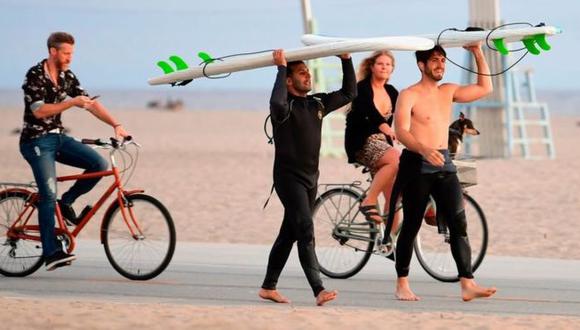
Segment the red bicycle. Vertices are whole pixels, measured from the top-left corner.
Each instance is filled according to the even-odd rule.
[[[165,206],[155,198],[144,193],[143,189],[125,190],[122,182],[125,175],[132,176],[138,157],[139,145],[130,139],[120,142],[112,138],[109,142],[85,139],[81,142],[109,150],[109,156],[112,165],[111,170],[91,173],[57,177],[58,182],[109,176],[115,180],[102,195],[94,206],[71,231],[65,223],[57,202],[56,207],[56,224],[55,231],[58,239],[63,245],[63,250],[70,253],[76,248],[76,238],[93,216],[105,203],[109,197],[116,193],[114,199],[108,206],[101,223],[100,240],[104,247],[106,255],[113,268],[122,275],[132,280],[147,280],[155,277],[164,271],[169,264],[174,253],[176,241],[175,227],[171,215]],[[38,217],[35,213],[38,197],[35,184],[0,183],[0,228],[4,228],[3,237],[0,236],[0,274],[13,277],[22,277],[32,274],[41,267],[44,261],[40,239]],[[126,166],[121,170],[117,167],[115,156],[120,152]],[[133,146],[134,154],[128,151],[128,146]]]

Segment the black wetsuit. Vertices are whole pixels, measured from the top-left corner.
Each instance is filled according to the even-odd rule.
[[[427,162],[420,154],[404,149],[400,159],[399,170],[396,178],[390,203],[390,208],[394,207],[398,194],[402,194],[404,218],[402,228],[397,241],[396,252],[396,269],[398,277],[408,276],[414,241],[421,226],[424,214],[430,195],[435,199],[438,221],[444,221],[449,229],[451,251],[457,267],[459,277],[468,278],[473,278],[471,260],[471,250],[467,234],[467,226],[461,186],[458,180],[455,167],[451,161],[448,150],[439,150],[445,156],[445,163],[443,167],[436,167]],[[385,232],[390,232],[393,217],[390,215]]]
[[[322,93],[301,97],[288,93],[286,82],[286,66],[279,66],[270,102],[275,148],[274,173],[274,187],[284,207],[284,216],[280,231],[270,253],[266,275],[262,287],[271,290],[275,289],[281,272],[290,254],[293,244],[297,242],[300,262],[306,276],[315,296],[324,289],[320,276],[319,266],[314,249],[314,234],[312,216],[312,210],[317,190],[318,170],[321,139],[322,118],[327,114],[349,103],[356,95],[356,81],[352,60],[342,60],[343,78],[342,89],[331,93]]]

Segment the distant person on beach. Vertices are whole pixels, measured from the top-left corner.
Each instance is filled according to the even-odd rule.
[[[278,292],[277,287],[278,280],[295,242],[297,241],[299,260],[316,299],[316,304],[320,306],[336,298],[338,292],[325,290],[320,275],[319,265],[315,252],[315,244],[312,211],[317,191],[319,156],[321,141],[321,131],[323,116],[351,102],[356,95],[356,80],[351,58],[349,54],[341,55],[343,75],[342,89],[334,92],[308,95],[312,88],[311,76],[308,68],[303,61],[288,62],[282,49],[273,51],[273,58],[278,70],[270,101],[270,109],[273,126],[273,132],[275,147],[275,155],[273,175],[275,189],[284,207],[284,217],[279,234],[270,252],[266,275],[259,293],[259,297],[279,303],[289,303],[289,300]]]
[[[21,154],[31,166],[39,192],[38,215],[43,252],[47,271],[68,265],[75,259],[74,255],[66,253],[56,238],[54,231],[55,225],[55,206],[57,201],[56,162],[84,169],[86,173],[102,171],[108,168],[108,162],[90,147],[64,134],[61,119],[62,112],[75,107],[84,109],[102,121],[113,127],[115,136],[121,138],[129,135],[122,126],[95,97],[91,98],[87,92],[82,88],[78,79],[69,68],[73,55],[75,42],[73,36],[64,32],[54,32],[47,39],[48,57],[28,70],[22,88],[24,92],[24,121],[19,143]],[[63,216],[68,222],[76,224],[84,215],[77,217],[72,206],[75,200],[92,189],[98,182],[99,178],[77,181],[58,201]]]
[[[346,117],[345,140],[345,146],[349,163],[357,163],[369,168],[373,178],[369,189],[359,208],[368,221],[383,222],[377,206],[379,194],[384,193],[386,203],[384,211],[388,212],[388,205],[394,180],[397,173],[400,154],[399,150],[393,147],[395,139],[395,132],[392,126],[394,110],[398,95],[398,90],[388,82],[393,72],[395,65],[394,55],[389,51],[376,51],[361,62],[358,75],[357,94]],[[396,223],[392,228],[397,228]]]
[[[438,211],[446,221],[450,234],[450,248],[458,270],[463,301],[469,301],[475,298],[488,297],[496,292],[496,288],[485,288],[477,285],[472,274],[471,249],[467,234],[467,225],[461,187],[456,174],[456,169],[450,158],[448,150],[448,133],[453,102],[471,102],[490,94],[493,89],[488,66],[481,49],[481,44],[464,47],[473,54],[479,73],[476,83],[463,86],[450,83],[438,84],[445,72],[446,52],[442,47],[436,45],[433,49],[415,52],[418,67],[421,72],[421,80],[402,91],[397,102],[395,116],[395,130],[397,138],[406,148],[402,153],[393,195],[398,191],[402,191],[404,221],[397,241],[396,258],[397,283],[395,295],[398,300],[415,301],[419,299],[410,288],[408,277],[414,241],[421,226],[424,213],[430,194],[434,198]],[[389,204],[394,206],[394,198]]]

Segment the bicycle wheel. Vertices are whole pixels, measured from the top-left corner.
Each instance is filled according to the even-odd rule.
[[[438,280],[444,282],[455,282],[459,281],[457,274],[457,268],[450,249],[448,228],[444,227],[444,233],[441,233],[437,226],[433,226],[423,223],[414,243],[415,252],[419,262],[422,267],[429,275]],[[472,264],[472,271],[475,272],[482,262],[486,252],[488,241],[488,230],[485,216],[481,208],[472,197],[465,193],[463,193],[464,203],[467,225],[467,230],[471,248]]]
[[[317,198],[314,205],[313,214],[316,242],[315,248],[321,272],[330,278],[345,279],[351,277],[360,271],[368,261],[373,250],[376,231],[373,224],[367,221],[358,209],[361,199],[360,194],[350,189],[336,188],[327,191]]]
[[[176,235],[173,221],[168,211],[163,204],[151,196],[143,194],[135,194],[126,197],[128,202],[126,208],[127,220],[133,230],[133,234],[125,221],[118,203],[115,203],[113,207],[105,216],[103,224],[103,242],[107,258],[115,270],[125,277],[134,280],[149,280],[159,275],[169,265],[175,249]],[[134,224],[133,219],[137,225]]]
[[[8,230],[14,223],[28,206],[28,209],[21,219],[21,225],[26,225],[26,228],[22,227],[18,230],[19,233],[38,237],[41,237],[38,228],[38,217],[35,211],[36,209],[33,205],[26,205],[27,201],[32,193],[21,191],[4,191],[0,193],[0,227],[4,236],[0,240],[0,274],[10,277],[23,277],[32,274],[41,267],[44,260],[42,253],[42,247],[40,241],[17,238],[10,238],[7,236]],[[29,226],[34,227],[32,230]]]

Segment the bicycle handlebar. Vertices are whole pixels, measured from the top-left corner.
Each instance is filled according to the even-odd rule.
[[[138,146],[140,145],[133,141],[132,136],[126,136],[128,137],[124,137],[122,141],[120,141],[115,138],[111,137],[109,142],[104,141],[100,139],[83,139],[80,141],[84,144],[87,144],[94,145],[102,147],[110,147],[116,149],[118,149],[128,143],[134,144]]]

